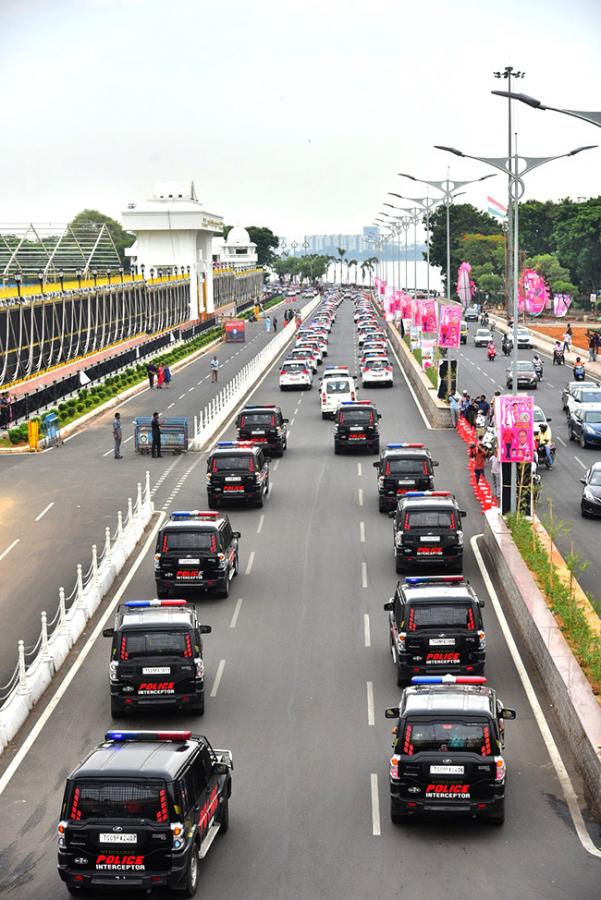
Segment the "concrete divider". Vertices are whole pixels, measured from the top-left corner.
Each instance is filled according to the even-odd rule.
[[[0,710],[0,754],[13,738],[64,662],[71,648],[83,632],[87,623],[114,582],[142,536],[151,518],[154,509],[150,491],[150,479],[147,471],[144,489],[138,484],[136,502],[129,499],[125,520],[120,510],[115,532],[112,536],[109,527],[105,533],[105,545],[99,558],[96,546],[92,546],[92,560],[84,575],[81,564],[77,566],[76,583],[69,596],[60,587],[58,607],[50,623],[45,612],[41,613],[41,632],[34,647],[27,651],[22,640],[18,642],[16,667],[7,685],[3,686]]]
[[[438,399],[436,390],[422,368],[405,343],[398,329],[391,323],[386,323],[386,328],[390,342],[396,351],[404,371],[415,393],[421,408],[432,426],[438,428],[451,428],[450,408],[448,404]]]
[[[576,763],[583,778],[592,808],[597,814],[601,813],[601,706],[561,631],[534,579],[521,556],[506,524],[496,510],[485,512],[484,545],[487,561],[494,576],[496,588],[510,610],[544,683],[564,736],[573,750]]]

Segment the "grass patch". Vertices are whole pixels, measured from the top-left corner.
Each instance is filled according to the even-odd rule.
[[[521,515],[507,515],[507,523],[517,547],[545,598],[564,636],[591,684],[594,694],[601,694],[601,640],[591,627],[584,612],[577,602],[575,595],[575,584],[577,577],[589,564],[573,551],[566,559],[566,565],[570,573],[569,582],[563,579],[536,531],[532,521]],[[552,540],[559,534],[566,532],[567,526],[550,515],[549,520],[544,524]]]

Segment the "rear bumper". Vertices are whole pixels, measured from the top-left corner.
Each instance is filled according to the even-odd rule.
[[[154,887],[166,886],[171,888],[179,886],[187,876],[188,853],[180,860],[175,861],[168,872],[116,872],[104,871],[94,872],[74,870],[69,869],[66,860],[63,864],[59,850],[58,873],[63,882],[83,889],[104,887],[113,890],[129,890],[144,889],[149,890]]]
[[[207,491],[209,504],[214,499],[228,502],[237,503],[256,503],[261,497],[262,493],[262,489],[258,489],[253,491],[229,492],[224,492],[222,488],[216,488]]]
[[[214,577],[199,579],[155,578],[157,591],[175,590],[183,592],[206,591],[216,589],[223,589],[229,578],[228,571],[225,572],[215,573]]]
[[[410,563],[417,565],[444,565],[456,563],[463,559],[463,548],[454,547],[452,548],[444,548],[442,554],[417,554],[417,548],[395,548],[395,558]]]
[[[409,679],[414,675],[435,675],[440,673],[449,674],[455,674],[478,675],[484,673],[485,659],[485,651],[472,652],[472,660],[455,663],[442,662],[438,663],[414,662],[407,655],[402,655],[397,661],[398,672],[401,677]]]
[[[170,695],[150,695],[140,696],[133,694],[129,695],[118,693],[111,685],[111,699],[113,704],[125,712],[134,709],[145,709],[158,708],[162,709],[171,708],[189,708],[197,705],[204,695],[204,682],[200,682],[196,687],[192,687],[189,691]]]
[[[391,813],[404,816],[435,816],[484,817],[501,815],[504,807],[504,787],[500,788],[501,793],[496,793],[499,789],[495,786],[495,797],[483,800],[438,800],[420,798],[417,794],[410,799],[402,798],[391,788]]]

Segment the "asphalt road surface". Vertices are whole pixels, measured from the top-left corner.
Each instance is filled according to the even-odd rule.
[[[549,514],[551,498],[553,515],[568,527],[557,538],[556,542],[564,557],[574,549],[589,566],[577,576],[584,590],[598,602],[598,609],[601,609],[601,561],[598,554],[601,544],[601,519],[582,519],[580,511],[580,501],[583,487],[579,480],[594,462],[601,461],[601,450],[592,448],[583,449],[576,443],[569,441],[565,414],[561,402],[561,393],[566,384],[572,380],[572,366],[553,366],[550,358],[544,358],[544,375],[536,390],[530,392],[536,405],[540,406],[551,420],[550,425],[556,448],[555,466],[551,471],[541,466],[542,488],[538,503],[538,515],[544,520]],[[494,362],[488,361],[486,348],[474,348],[473,337],[478,324],[470,322],[470,332],[467,344],[461,346],[458,361],[458,389],[466,389],[471,395],[485,393],[489,399],[497,388],[507,394],[506,369],[510,362],[500,351],[500,340],[497,339],[498,355]],[[518,358],[531,360],[535,351],[521,349]]]
[[[241,570],[228,600],[200,599],[201,620],[214,627],[206,642],[207,711],[202,721],[181,716],[136,717],[132,727],[186,727],[205,732],[214,746],[231,748],[235,764],[228,834],[218,837],[201,868],[198,896],[228,900],[318,900],[325,898],[425,898],[589,900],[600,897],[601,861],[586,852],[578,839],[557,778],[469,546],[469,539],[482,530],[482,516],[469,488],[465,450],[449,431],[427,430],[397,367],[395,388],[361,392],[378,401],[383,440],[424,440],[442,464],[436,471],[437,487],[453,489],[466,509],[466,574],[487,602],[484,612],[488,638],[487,676],[506,705],[517,709],[518,719],[506,726],[508,775],[507,818],[503,829],[470,821],[424,821],[393,827],[388,816],[388,765],[392,735],[383,710],[400,698],[388,649],[387,618],[382,608],[396,584],[390,520],[377,512],[376,478],[370,455],[334,456],[332,424],[321,419],[316,391],[280,395],[274,371],[255,394],[263,401],[281,403],[292,424],[286,457],[271,464],[272,490],[264,510],[232,509],[230,519],[241,532]],[[0,893],[29,900],[50,900],[67,895],[57,875],[55,833],[65,776],[110,728],[108,677],[109,642],[101,637],[92,643],[88,654],[1,796],[0,845]],[[331,336],[329,363],[355,363],[354,330],[348,301],[341,308]],[[182,485],[176,507],[205,507],[203,456]],[[154,596],[151,546],[124,591],[123,599]],[[596,846],[601,844],[599,829],[583,810]],[[542,687],[533,680],[544,708],[549,710]],[[560,744],[566,765],[571,769],[570,749]],[[0,762],[5,767],[12,755],[5,752]]]

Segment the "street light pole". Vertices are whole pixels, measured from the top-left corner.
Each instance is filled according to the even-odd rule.
[[[509,91],[490,91],[493,95],[505,97],[517,100],[536,109],[544,111],[548,110],[578,118],[598,127],[601,127],[601,111],[585,111],[557,108],[543,104],[542,102],[528,95],[520,93],[512,92],[510,87]]]

